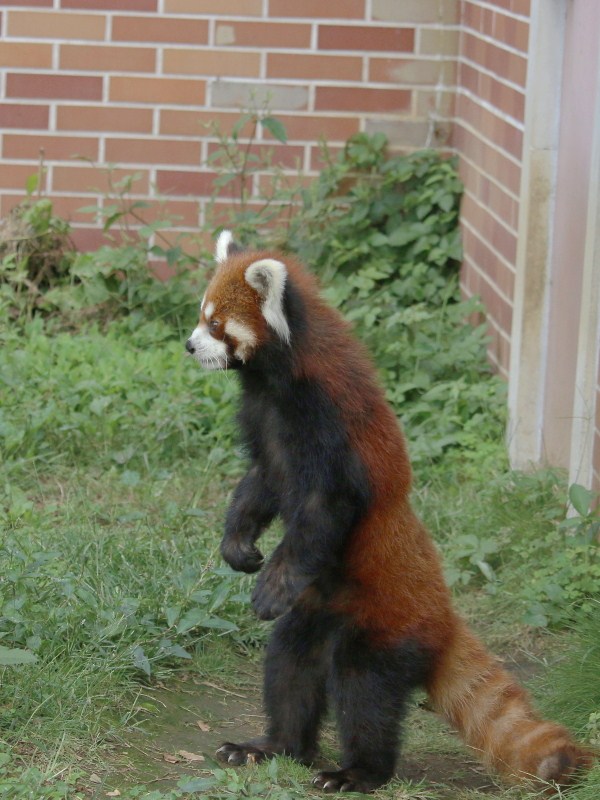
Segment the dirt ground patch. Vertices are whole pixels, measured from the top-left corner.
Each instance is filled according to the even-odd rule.
[[[150,691],[148,703],[154,710],[139,728],[128,735],[125,747],[119,748],[118,761],[102,778],[103,796],[107,789],[138,784],[153,785],[162,789],[174,786],[182,776],[198,776],[217,765],[214,752],[225,741],[240,741],[259,735],[263,729],[264,722],[258,690],[260,683],[257,678],[257,691],[246,691],[195,677]],[[435,791],[436,796],[454,798],[463,790],[476,790],[487,793],[497,791],[497,785],[438,717],[416,705],[406,721],[403,754],[399,761],[397,776],[400,780],[421,783]],[[330,723],[324,727],[322,738],[322,755],[314,769],[332,768],[339,753],[334,726]]]

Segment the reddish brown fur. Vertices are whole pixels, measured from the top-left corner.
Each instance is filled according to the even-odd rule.
[[[207,290],[204,306],[204,310],[211,301],[214,305],[214,310],[210,318],[224,324],[227,319],[234,319],[248,326],[256,334],[258,347],[269,337],[268,328],[260,310],[258,294],[246,281],[244,276],[246,268],[256,259],[256,255],[249,258],[246,253],[230,257],[225,264],[221,265],[213,277]],[[201,322],[207,322],[203,310],[200,317]]]
[[[327,392],[342,415],[351,442],[367,468],[373,500],[370,510],[354,534],[347,553],[347,586],[333,601],[334,608],[353,617],[359,625],[370,631],[374,642],[390,646],[412,637],[435,654],[435,665],[427,688],[434,708],[444,715],[489,766],[516,780],[531,775],[546,781],[569,782],[577,768],[591,766],[591,755],[573,742],[565,728],[540,719],[532,708],[526,692],[503,669],[453,611],[449,590],[444,582],[440,560],[430,537],[409,505],[411,469],[403,435],[377,381],[374,368],[363,347],[351,336],[349,326],[321,300],[315,279],[291,256],[263,252],[234,255],[218,270],[206,297],[216,305],[213,317],[231,316],[251,326],[260,343],[268,334],[255,291],[243,280],[246,268],[259,258],[272,257],[285,263],[289,277],[305,302],[309,325],[303,345],[293,344],[297,377],[313,378]]]

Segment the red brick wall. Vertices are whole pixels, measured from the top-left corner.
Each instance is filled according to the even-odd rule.
[[[452,143],[459,153],[461,173],[465,186],[462,214],[464,250],[463,285],[466,295],[480,294],[486,306],[492,340],[490,355],[502,375],[508,375],[517,236],[527,64],[529,0],[489,0],[485,1],[461,0],[461,27],[458,58],[458,82]]]
[[[318,170],[318,140],[322,134],[334,148],[356,131],[385,131],[395,143],[411,148],[446,141],[449,132],[442,122],[451,114],[456,63],[458,0],[327,0],[28,0],[2,2],[0,58],[2,102],[0,117],[2,133],[0,172],[0,213],[4,214],[23,195],[26,178],[36,171],[41,148],[46,166],[45,189],[54,200],[57,211],[72,218],[80,245],[93,247],[99,240],[98,230],[78,210],[92,199],[94,187],[103,187],[106,178],[79,155],[97,164],[112,162],[140,176],[134,187],[138,197],[155,200],[158,193],[169,194],[168,213],[181,216],[181,228],[195,230],[202,222],[214,175],[207,161],[215,140],[202,124],[217,120],[228,130],[239,117],[239,108],[250,104],[252,91],[258,89],[259,100],[269,93],[271,111],[287,125],[290,145],[277,151],[287,169],[298,163],[308,175]]]

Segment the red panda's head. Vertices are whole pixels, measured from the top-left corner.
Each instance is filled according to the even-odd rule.
[[[232,233],[224,230],[217,239],[215,256],[218,266],[202,300],[199,322],[186,343],[186,348],[205,369],[223,369],[240,366],[249,362],[261,346],[274,339],[282,346],[289,346],[291,333],[284,307],[287,272],[285,264],[279,260],[241,251],[233,241]]]

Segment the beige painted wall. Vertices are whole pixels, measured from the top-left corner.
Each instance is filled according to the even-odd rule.
[[[579,344],[579,322],[582,304],[590,301],[581,295],[588,218],[587,214],[594,129],[600,22],[600,4],[595,0],[578,0],[567,5],[557,177],[555,217],[552,246],[551,275],[547,362],[544,398],[543,458],[549,463],[569,466],[570,455],[576,369]]]
[[[570,469],[570,480],[592,485],[594,461],[600,459],[600,452],[593,453],[593,423],[597,405],[595,378],[598,360],[598,280],[594,280],[600,246],[595,212],[600,170],[600,65],[597,46],[600,35],[600,4],[593,0],[533,0],[531,26],[519,236],[509,387],[509,443],[512,465],[521,468],[545,463]]]

